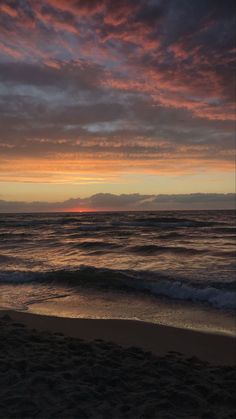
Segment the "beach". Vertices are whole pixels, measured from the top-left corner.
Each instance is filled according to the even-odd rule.
[[[236,378],[235,369],[235,341],[233,337],[152,324],[141,321],[63,318],[37,315],[13,311],[1,311],[0,316],[1,353],[0,372],[0,419],[22,418],[95,418],[161,418],[233,418],[236,410],[234,392]]]
[[[0,308],[0,419],[165,419],[234,419],[236,410],[234,389],[236,385],[235,369],[236,357],[234,259],[233,247],[235,236],[234,219],[232,211],[184,213],[172,211],[167,213],[144,212],[77,214],[15,214],[0,217]]]
[[[235,113],[235,8],[233,1],[188,0],[0,0],[0,280],[0,419],[236,419],[236,266]]]

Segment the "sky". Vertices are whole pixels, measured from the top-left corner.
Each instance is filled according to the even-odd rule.
[[[226,0],[0,0],[0,209],[35,208],[61,209],[100,208],[145,207],[148,201],[151,208],[168,208],[231,207],[235,190],[235,10],[234,1]]]

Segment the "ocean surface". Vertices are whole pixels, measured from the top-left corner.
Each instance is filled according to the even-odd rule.
[[[186,327],[229,333],[235,333],[236,288],[235,283],[235,240],[236,236],[235,215],[233,211],[198,211],[192,212],[174,211],[168,212],[124,212],[102,213],[0,214],[0,307],[40,313],[75,317],[130,318]]]

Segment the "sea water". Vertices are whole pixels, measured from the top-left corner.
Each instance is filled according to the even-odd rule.
[[[148,212],[56,213],[44,214],[0,214],[0,307],[45,314],[73,317],[116,318],[127,318],[224,333],[235,333],[235,311],[236,307],[235,278],[235,241],[236,233],[234,211],[181,211],[159,212]]]

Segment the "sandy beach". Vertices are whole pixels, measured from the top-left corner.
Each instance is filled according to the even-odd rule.
[[[128,320],[101,320],[60,318],[43,316],[11,311],[1,311],[0,316],[1,353],[0,368],[0,419],[15,418],[66,418],[161,418],[233,418],[235,414],[235,398],[233,392],[235,381],[235,339],[227,336],[216,335]]]

